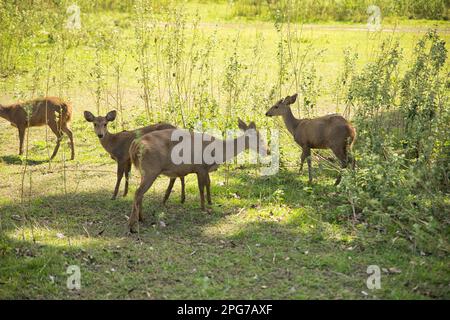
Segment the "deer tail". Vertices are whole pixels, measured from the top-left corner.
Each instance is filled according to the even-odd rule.
[[[349,134],[349,151],[351,151],[356,140],[356,135],[357,137],[356,130],[356,129],[352,127],[350,127]]]
[[[65,121],[66,123],[71,121],[72,117],[72,106],[69,104],[64,102],[61,106],[61,116]]]
[[[58,115],[59,119],[58,124],[59,122],[61,126],[62,125],[71,121],[72,117],[72,106],[68,103],[64,102],[60,102],[55,108],[55,110]]]
[[[353,154],[352,153],[352,149],[354,144],[356,140],[356,129],[350,126],[349,129],[349,145],[348,150],[350,153],[349,158],[351,162],[352,169],[354,170],[356,165],[356,161]]]

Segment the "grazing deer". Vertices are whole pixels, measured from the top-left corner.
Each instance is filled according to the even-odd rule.
[[[205,202],[204,191],[206,187],[207,200],[209,205],[212,205],[210,190],[210,179],[209,172],[216,170],[223,163],[233,158],[242,152],[249,148],[263,155],[268,154],[268,147],[257,130],[253,122],[247,125],[239,118],[239,128],[247,133],[234,139],[225,140],[217,139],[208,135],[180,129],[172,129],[157,131],[144,135],[141,139],[137,139],[133,141],[130,147],[130,156],[135,167],[139,169],[141,173],[141,182],[136,191],[132,211],[129,220],[129,224],[130,232],[134,232],[134,227],[138,220],[143,222],[142,207],[143,196],[152,185],[156,178],[161,174],[168,176],[172,178],[181,177],[191,173],[196,173],[197,175],[202,210],[205,211]],[[173,134],[181,132],[183,136],[187,136],[188,143],[192,146],[188,161],[175,164],[172,153],[175,146],[179,143],[185,143],[183,142],[173,141]],[[213,157],[216,156],[215,161],[204,160],[205,149],[210,150]],[[201,160],[198,159],[199,154],[195,148],[195,141],[201,141]],[[251,138],[255,143],[251,144]]]
[[[68,126],[72,116],[72,106],[68,103],[57,97],[46,97],[36,99],[21,103],[17,103],[6,106],[0,105],[0,116],[10,122],[12,126],[17,127],[19,134],[19,155],[23,155],[23,145],[25,134],[25,129],[31,127],[48,125],[57,138],[56,145],[51,158],[52,159],[56,156],[62,139],[62,131],[66,134],[70,140],[71,154],[71,161],[75,157],[74,150],[73,136],[72,132]]]
[[[94,124],[94,130],[100,141],[103,147],[117,163],[117,178],[112,200],[116,199],[123,176],[125,173],[125,187],[123,196],[125,197],[128,193],[129,177],[131,169],[131,163],[129,151],[130,146],[133,140],[143,135],[156,130],[175,129],[176,127],[166,123],[159,123],[154,125],[148,126],[131,131],[123,131],[115,134],[109,133],[107,126],[109,122],[114,121],[116,117],[116,111],[109,111],[105,117],[100,116],[96,117],[89,111],[84,111],[85,120]],[[176,178],[171,179],[162,203],[165,203],[169,197]],[[182,204],[185,200],[185,188],[184,177],[180,176],[182,189],[181,200]]]
[[[337,114],[333,114],[311,119],[296,119],[293,115],[290,105],[296,101],[297,93],[292,96],[289,96],[279,101],[266,112],[266,116],[282,116],[285,124],[288,130],[293,136],[295,141],[302,149],[300,171],[302,170],[305,159],[307,159],[309,179],[309,183],[312,183],[311,160],[311,149],[331,149],[336,156],[341,161],[342,168],[346,168],[348,163],[348,151],[350,151],[355,141],[356,135],[356,131],[345,118]],[[340,184],[341,176],[336,179],[335,185]],[[353,158],[352,163],[353,169],[355,164]]]

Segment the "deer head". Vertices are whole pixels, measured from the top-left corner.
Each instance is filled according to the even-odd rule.
[[[255,123],[252,120],[248,125],[238,117],[238,127],[245,132],[246,138],[246,146],[254,151],[258,153],[262,156],[270,155],[270,150],[265,140],[259,132],[256,127]],[[254,142],[254,141],[256,141],[256,146]]]
[[[0,117],[2,117],[6,119],[7,119],[7,113],[9,112],[7,112],[9,109],[0,104]]]
[[[91,122],[94,124],[94,130],[97,136],[101,139],[106,135],[108,131],[107,128],[108,122],[114,121],[116,117],[117,112],[113,110],[113,111],[108,112],[106,116],[104,117],[101,116],[95,117],[92,113],[88,111],[84,111],[84,116],[86,121]]]
[[[265,115],[268,116],[282,116],[286,114],[290,108],[290,105],[294,103],[296,100],[298,95],[297,93],[293,95],[280,100],[267,111]]]

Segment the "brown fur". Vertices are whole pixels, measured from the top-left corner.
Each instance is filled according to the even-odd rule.
[[[203,134],[200,133],[189,132],[192,142],[195,138],[202,142],[202,151],[211,143],[223,144],[224,150],[227,143],[233,146],[233,153],[223,155],[223,162],[209,164],[203,163],[197,164],[193,163],[194,153],[192,149],[191,160],[191,164],[174,164],[171,158],[172,149],[180,142],[170,140],[175,129],[166,129],[168,130],[155,131],[133,141],[130,147],[130,156],[135,167],[139,169],[141,173],[141,183],[136,191],[131,215],[129,221],[130,232],[133,232],[136,223],[143,220],[142,209],[142,204],[143,196],[151,186],[157,177],[161,174],[168,176],[172,178],[181,177],[194,172],[197,176],[202,210],[205,210],[205,198],[204,193],[205,187],[208,204],[212,204],[210,190],[210,179],[209,172],[216,170],[220,164],[232,158],[241,152],[250,147],[248,140],[245,135],[232,140],[222,140],[212,137],[207,141],[198,136]],[[239,119],[239,127],[241,130],[254,129],[258,138],[258,144],[257,149],[261,150],[263,143],[257,130],[253,122],[248,126]],[[241,144],[237,141],[241,139],[246,139]]]
[[[68,103],[57,97],[44,97],[21,103],[17,103],[6,106],[0,105],[0,117],[1,117],[7,120],[14,126],[18,128],[19,134],[19,154],[23,155],[23,145],[25,133],[25,129],[31,127],[48,125],[56,136],[57,138],[57,142],[54,150],[51,159],[55,157],[58,151],[63,132],[69,137],[71,149],[71,160],[74,160],[74,150],[73,135],[68,125],[72,117],[72,106]],[[31,108],[31,115],[27,116],[26,108]]]
[[[125,187],[123,196],[125,197],[128,191],[129,177],[131,170],[131,163],[129,151],[130,146],[133,140],[153,131],[168,129],[174,129],[174,126],[166,123],[160,123],[144,127],[131,131],[124,131],[114,134],[108,132],[107,127],[108,122],[114,121],[117,112],[113,111],[109,112],[105,117],[100,116],[98,117],[93,116],[89,111],[85,111],[84,114],[86,121],[94,123],[94,130],[99,138],[103,147],[117,163],[117,178],[115,188],[112,199],[116,198],[119,190],[120,184],[124,174],[125,174]],[[170,182],[163,201],[164,204],[169,197],[175,181],[174,177]],[[180,177],[182,188],[181,202],[185,202],[185,188],[184,177]]]
[[[331,149],[336,156],[340,161],[343,168],[347,167],[349,157],[348,152],[351,150],[356,138],[356,130],[345,118],[337,114],[333,114],[311,119],[297,119],[293,116],[290,105],[294,103],[297,97],[297,93],[279,101],[267,111],[266,116],[282,116],[286,126],[289,131],[293,136],[295,141],[302,148],[301,163],[301,171],[306,158],[308,164],[309,182],[312,183],[311,162],[310,156],[311,154],[311,149]],[[340,182],[341,178],[340,175],[336,181],[336,185]],[[354,169],[355,162],[352,158],[352,165]]]

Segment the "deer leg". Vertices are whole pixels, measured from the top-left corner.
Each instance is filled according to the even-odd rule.
[[[200,193],[201,207],[202,211],[206,211],[205,205],[205,201],[204,192],[206,181],[204,173],[197,173],[198,183],[198,185]]]
[[[348,163],[351,163],[351,166],[352,170],[355,170],[356,162],[354,157],[352,153],[350,153],[352,152],[348,153],[347,157],[348,159]]]
[[[60,136],[56,138],[58,139],[57,140],[56,145],[53,152],[51,158],[50,157],[51,161],[56,155],[59,149],[61,140],[63,138]]]
[[[170,181],[165,193],[163,201],[163,204],[165,204],[169,197],[171,193],[173,186],[175,182],[176,178],[170,178]]]
[[[311,158],[310,155],[307,159],[308,169],[309,183],[312,183],[312,169]]]
[[[211,183],[209,173],[207,173],[206,176],[206,189],[207,197],[207,201],[209,205],[212,205],[212,203],[210,191],[210,181]]]
[[[66,126],[68,125],[64,125],[62,128],[62,130],[68,137],[70,142],[71,154],[71,160],[74,160],[75,156],[74,148],[73,135],[72,131]]]
[[[18,126],[19,136],[19,155],[23,155],[23,146],[25,134],[25,127],[23,126]]]
[[[306,159],[308,167],[308,172],[309,182],[311,185],[312,181],[312,171],[311,156],[311,152],[310,148],[304,148],[303,150],[302,157],[304,157]]]
[[[54,121],[50,121],[49,120],[48,125],[56,136],[57,138],[56,146],[55,147],[51,157],[50,158],[51,161],[56,155],[59,149],[61,140],[62,140],[62,135],[59,129],[58,128],[57,123]]]
[[[129,181],[129,177],[131,170],[131,163],[132,162],[128,161],[125,166],[125,171],[124,169],[125,177],[125,187],[123,195],[124,198],[127,195],[128,191]]]
[[[113,195],[111,199],[111,200],[115,200],[117,196],[122,178],[124,173],[124,166],[122,163],[118,163],[117,170],[117,176],[116,183]]]
[[[132,233],[136,231],[134,227],[138,221],[143,221],[142,206],[143,197],[158,176],[157,174],[151,174],[153,175],[146,176],[141,179],[141,184],[137,189],[135,193],[133,205],[131,214],[129,220],[128,224],[129,228]]]
[[[299,172],[302,172],[305,159],[306,159],[306,154],[304,150],[302,150],[301,159],[300,165]]]
[[[332,150],[336,157],[340,160],[341,164],[341,166],[344,170],[347,167],[348,163],[348,159],[347,150],[345,146],[343,147],[338,147],[332,148]],[[342,176],[340,173],[339,175],[335,182],[335,186],[339,184],[342,178]]]
[[[181,178],[180,176],[181,186],[181,203],[184,203],[185,201],[185,179],[183,175]]]

